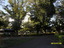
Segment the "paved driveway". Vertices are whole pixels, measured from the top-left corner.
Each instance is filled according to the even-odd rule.
[[[59,44],[51,44],[51,42],[58,42],[57,38],[55,37],[53,36],[55,35],[45,35],[43,36],[37,36],[37,38],[30,41],[24,43],[18,46],[12,47],[10,48],[61,48]]]

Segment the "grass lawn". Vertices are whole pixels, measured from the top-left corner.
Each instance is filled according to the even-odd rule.
[[[12,38],[4,40],[2,40],[2,47],[0,47],[1,48],[7,48],[11,47],[22,44],[23,43],[31,40],[34,39],[33,37],[29,38],[30,37],[26,37],[22,38]]]

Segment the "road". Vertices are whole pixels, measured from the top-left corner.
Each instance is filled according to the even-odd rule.
[[[11,47],[12,48],[63,48],[58,44],[51,44],[51,42],[58,42],[57,38],[53,35],[46,35],[42,36],[35,36],[38,37],[34,39],[30,41],[29,41],[17,46]]]

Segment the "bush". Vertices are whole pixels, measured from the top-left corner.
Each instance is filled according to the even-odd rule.
[[[60,33],[58,34],[60,35],[64,35],[64,32]]]
[[[64,35],[58,33],[54,35],[59,39],[59,42],[62,42],[63,46],[64,44]]]
[[[62,44],[64,45],[64,35],[61,39]]]

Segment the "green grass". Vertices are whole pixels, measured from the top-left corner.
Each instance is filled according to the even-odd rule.
[[[60,43],[61,41],[63,45],[64,43],[64,35],[56,34],[55,35],[59,40]]]
[[[61,44],[64,44],[64,35],[59,35],[59,41],[63,43]]]
[[[19,39],[15,38],[17,39],[7,39],[2,41],[3,45],[2,43],[3,47],[0,47],[1,48],[7,48],[11,47],[22,44],[23,43],[31,40],[35,38],[17,38]]]

